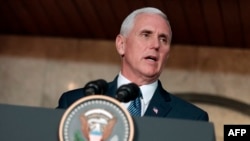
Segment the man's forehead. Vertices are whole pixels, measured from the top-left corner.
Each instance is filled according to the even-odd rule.
[[[157,23],[160,24],[165,25],[167,29],[170,29],[171,31],[170,23],[165,18],[158,14],[140,13],[142,14],[137,15],[137,16],[134,21],[134,24],[135,28],[137,24],[138,25],[142,27],[145,26],[152,24],[152,25]],[[156,20],[152,20],[153,17]]]
[[[169,25],[166,24],[165,27],[163,27],[157,26],[153,24],[153,25],[145,23],[146,22],[142,22],[138,24],[135,24],[133,28],[132,27],[132,31],[139,33],[143,33],[141,32],[148,33],[155,33],[165,36],[163,35],[167,36],[171,36],[171,30],[169,26]]]

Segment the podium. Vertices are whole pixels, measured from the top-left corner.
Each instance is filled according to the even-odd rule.
[[[59,125],[61,118],[65,111],[61,109],[54,109],[34,107],[0,104],[0,141],[39,141],[58,141],[59,139],[58,135]],[[141,117],[133,117],[135,128],[135,132],[134,141],[173,141],[215,141],[215,136],[213,124],[209,122],[195,121],[187,120],[171,119],[163,118]]]

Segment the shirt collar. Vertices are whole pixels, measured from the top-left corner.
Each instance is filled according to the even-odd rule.
[[[143,100],[144,104],[148,104],[151,99],[152,98],[155,91],[158,85],[158,81],[156,81],[150,84],[140,86],[141,94],[142,92]]]
[[[142,99],[144,103],[144,104],[148,104],[152,97],[158,85],[158,81],[156,81],[154,82],[149,84],[143,85],[139,87],[141,91],[143,99]],[[132,82],[126,78],[126,77],[121,74],[121,71],[118,76],[118,78],[117,82],[118,88],[122,85],[127,84]]]
[[[117,83],[117,88],[118,88],[123,85],[126,84],[131,83],[131,81],[129,80],[121,74],[121,71],[118,76]]]

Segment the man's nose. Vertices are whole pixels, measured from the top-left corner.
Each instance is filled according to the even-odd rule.
[[[160,47],[160,40],[158,38],[154,38],[151,42],[151,48],[158,50]]]

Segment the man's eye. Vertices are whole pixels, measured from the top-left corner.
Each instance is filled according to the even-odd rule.
[[[143,33],[142,36],[147,37],[149,37],[149,34],[147,33]]]
[[[160,41],[166,43],[167,43],[167,39],[165,38],[160,38]]]

